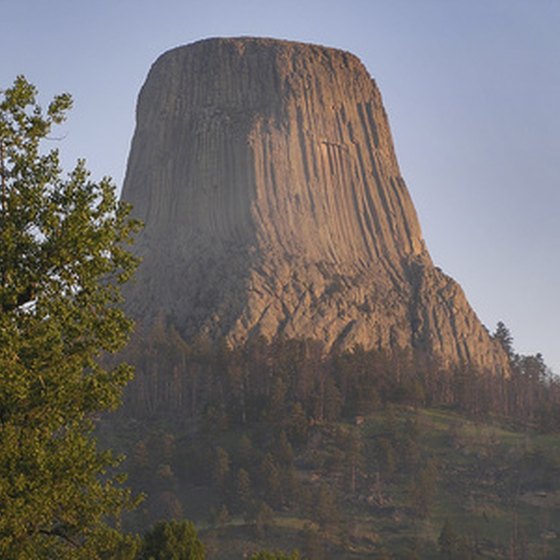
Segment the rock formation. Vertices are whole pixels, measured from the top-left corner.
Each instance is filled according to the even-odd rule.
[[[347,348],[359,343],[368,348],[419,348],[448,365],[464,363],[495,371],[507,369],[504,355],[473,312],[459,285],[432,265],[409,193],[401,176],[379,90],[360,61],[348,52],[312,45],[265,39],[208,39],[167,52],[155,62],[138,98],[137,120],[122,197],[134,205],[134,214],[146,223],[135,247],[143,259],[135,282],[127,289],[127,307],[134,316],[148,322],[158,315],[170,315],[188,339],[204,333],[212,339],[226,338],[233,345],[255,335],[317,338],[329,348]]]

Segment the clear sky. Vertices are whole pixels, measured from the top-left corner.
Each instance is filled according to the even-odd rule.
[[[517,351],[525,353],[542,352],[547,363],[560,374],[560,0],[146,0],[0,0],[0,89],[9,86],[17,74],[23,74],[39,87],[45,101],[60,91],[72,92],[76,105],[57,142],[67,170],[79,156],[86,158],[95,178],[110,174],[120,187],[133,130],[136,97],[151,64],[164,50],[212,36],[256,35],[312,42],[350,50],[361,58],[380,87],[389,116],[401,169],[417,209],[427,243],[435,263],[460,282],[478,315],[491,331],[500,319],[511,329]]]

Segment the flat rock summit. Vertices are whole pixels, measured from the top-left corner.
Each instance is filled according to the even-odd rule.
[[[350,348],[355,345],[386,350],[415,348],[449,366],[464,364],[505,373],[507,360],[500,346],[492,340],[468,303],[460,286],[432,264],[407,187],[400,173],[380,92],[360,60],[349,52],[307,44],[259,38],[208,39],[171,50],[156,60],[139,95],[136,126],[122,195],[145,225],[134,248],[143,259],[135,280],[126,290],[126,308],[141,322],[149,323],[159,316],[170,317],[186,338],[205,336],[235,345],[255,336],[318,339],[327,349]]]

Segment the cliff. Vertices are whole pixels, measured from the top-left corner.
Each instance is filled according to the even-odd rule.
[[[147,323],[160,314],[169,315],[188,339],[204,334],[215,340],[224,337],[233,345],[256,335],[316,338],[330,348],[346,348],[358,343],[367,348],[417,348],[447,365],[467,364],[494,371],[507,371],[506,358],[500,347],[494,343],[468,303],[460,285],[434,267],[424,243],[414,206],[399,170],[387,118],[377,86],[359,60],[347,52],[319,46],[267,39],[209,39],[166,52],[154,64],[139,96],[136,127],[122,197],[133,204],[135,215],[146,223],[135,248],[143,258],[135,283],[127,289],[127,307],[134,316]]]

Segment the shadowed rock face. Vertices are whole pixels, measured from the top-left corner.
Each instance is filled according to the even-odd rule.
[[[160,314],[171,315],[187,338],[205,334],[214,340],[225,336],[233,345],[255,335],[316,338],[331,347],[346,348],[358,343],[367,348],[421,348],[447,365],[463,363],[505,372],[505,355],[490,338],[468,303],[459,285],[434,267],[425,246],[413,204],[399,170],[379,90],[358,58],[346,52],[312,45],[265,39],[209,39],[167,52],[154,64],[138,98],[137,121],[123,194],[146,225],[135,248],[144,259],[134,284],[127,291],[127,306],[134,316],[148,322]]]

